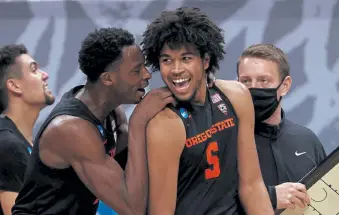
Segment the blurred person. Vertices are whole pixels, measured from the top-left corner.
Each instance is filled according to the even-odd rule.
[[[38,64],[28,52],[24,45],[13,44],[0,47],[0,206],[0,214],[9,215],[23,183],[25,170],[30,153],[32,149],[33,142],[32,138],[33,128],[41,109],[54,103],[54,97],[48,87],[47,81],[48,77],[47,73],[41,70]]]

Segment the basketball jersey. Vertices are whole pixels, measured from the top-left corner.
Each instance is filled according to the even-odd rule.
[[[111,126],[106,125],[106,129],[87,107],[84,103],[74,97],[83,86],[79,86],[74,88],[70,91],[64,94],[61,100],[52,111],[41,127],[35,139],[33,149],[26,172],[24,184],[17,198],[16,203],[12,210],[13,215],[37,215],[35,214],[44,215],[50,214],[57,215],[95,215],[98,207],[99,201],[96,197],[84,184],[80,179],[72,167],[61,169],[56,169],[48,167],[40,160],[39,151],[39,139],[44,130],[55,117],[62,115],[68,115],[78,117],[88,121],[96,127],[102,138],[102,142],[105,146],[105,150],[108,155],[114,156],[115,145],[114,132]],[[108,116],[106,123],[111,124],[112,120]],[[114,123],[117,120],[113,119]]]
[[[186,131],[186,142],[180,158],[177,192],[176,215],[185,215],[189,214],[200,215],[235,215],[241,213],[237,210],[240,206],[237,194],[238,186],[237,155],[237,151],[238,119],[231,103],[225,95],[216,86],[207,90],[206,99],[205,104],[200,106],[196,105],[179,105],[173,109],[180,117],[184,123]]]

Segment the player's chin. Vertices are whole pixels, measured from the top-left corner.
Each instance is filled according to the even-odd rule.
[[[182,102],[189,102],[193,99],[192,98],[193,93],[182,94],[178,94],[174,93],[174,96],[177,101]]]
[[[55,97],[51,94],[45,93],[45,105],[50,105],[54,104],[55,100]]]
[[[141,93],[137,92],[139,93],[135,94],[134,98],[131,102],[131,104],[138,104],[142,99],[145,95],[144,93]]]
[[[131,104],[139,104],[142,99],[143,98],[138,98],[134,100]]]

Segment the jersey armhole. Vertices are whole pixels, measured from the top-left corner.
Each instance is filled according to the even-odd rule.
[[[172,105],[168,105],[167,107],[179,116],[179,117],[182,121],[184,125],[185,129],[186,132],[189,124],[189,116],[191,113],[186,108],[178,106],[179,107],[175,107]]]

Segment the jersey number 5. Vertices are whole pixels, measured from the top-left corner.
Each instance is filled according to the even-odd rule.
[[[219,159],[217,155],[213,155],[213,151],[215,154],[218,150],[218,146],[217,142],[212,142],[208,144],[206,151],[206,156],[208,164],[212,166],[211,167],[205,170],[205,177],[206,179],[210,179],[219,177],[220,173],[220,166]]]

